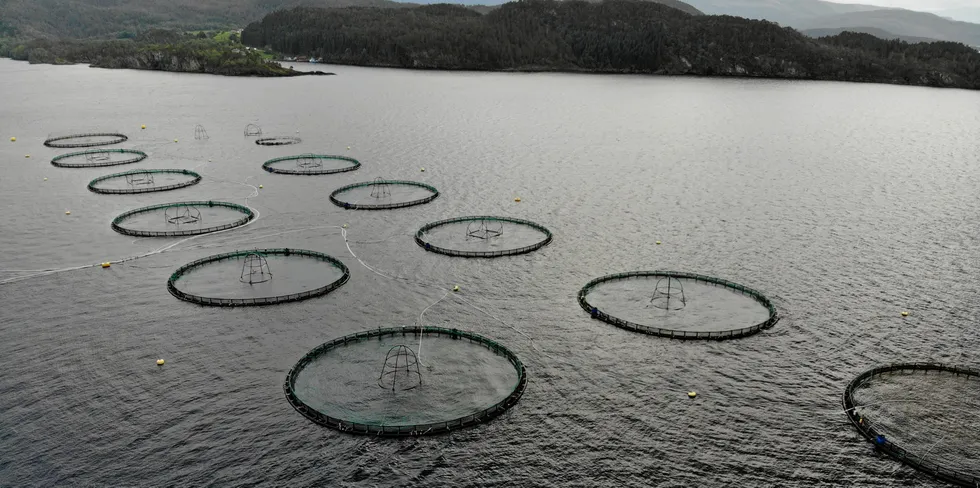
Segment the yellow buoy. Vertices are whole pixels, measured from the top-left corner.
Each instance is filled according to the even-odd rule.
[[[454,292],[458,292],[460,288],[459,287],[458,285],[455,285],[453,289]]]
[[[261,190],[263,187],[263,185],[260,184],[259,187]]]
[[[910,313],[906,311],[902,311],[901,314],[903,317],[907,317],[909,314]]]
[[[101,262],[101,267],[104,268],[108,268],[112,265],[111,264],[110,262],[103,262],[102,264]]]
[[[425,167],[421,168],[421,172],[425,172],[425,168],[423,168]]]
[[[661,241],[657,240],[659,241],[656,241],[656,245],[661,245]]]
[[[164,359],[158,359],[156,362],[157,365],[160,366],[164,365],[165,363]]]
[[[144,124],[145,125],[141,125],[141,129],[145,130],[146,129],[146,125]]]
[[[65,214],[68,215],[72,214],[71,213],[70,211],[66,210]]]
[[[175,138],[174,141],[176,144],[178,141],[178,139]]]
[[[517,197],[513,200],[516,202],[521,202],[521,198],[519,197]]]
[[[694,391],[692,391],[688,393],[689,398],[695,398],[697,395],[698,394]]]
[[[29,158],[31,157],[30,154],[25,155],[25,158]]]
[[[12,142],[16,142],[16,137],[11,137],[10,140]]]
[[[46,181],[49,179],[46,177],[42,180]]]
[[[344,229],[348,228],[348,224],[346,222],[344,225],[343,223],[343,228],[346,228]]]

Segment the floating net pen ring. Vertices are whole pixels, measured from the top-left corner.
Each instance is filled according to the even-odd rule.
[[[345,284],[350,278],[349,269],[339,260],[329,255],[309,250],[285,248],[257,249],[245,251],[236,251],[214,255],[199,259],[178,268],[169,278],[167,282],[168,291],[178,299],[201,305],[230,307],[271,305],[298,301],[325,295]],[[325,262],[340,270],[342,274],[339,278],[327,284],[301,292],[283,295],[249,298],[220,298],[208,297],[181,291],[177,286],[180,279],[186,274],[198,268],[222,261],[242,259],[244,262],[240,281],[249,285],[266,282],[273,277],[266,261],[269,256],[300,256]]]
[[[515,354],[501,344],[480,335],[455,329],[425,326],[382,328],[361,332],[332,340],[316,347],[301,358],[288,372],[283,388],[287,400],[296,411],[314,423],[346,433],[392,437],[404,437],[443,434],[486,422],[498,416],[516,404],[524,393],[527,385],[527,374],[525,366]],[[484,347],[506,359],[514,368],[517,375],[517,383],[505,398],[474,413],[443,421],[420,424],[398,425],[387,425],[383,423],[369,423],[329,416],[306,404],[296,393],[296,381],[303,369],[320,357],[349,344],[388,337],[409,336],[417,337],[421,334],[426,335],[444,336],[456,340],[466,340]],[[406,352],[395,346],[385,359],[386,367],[395,363],[390,359]],[[415,365],[411,360],[416,359],[413,354],[402,356],[409,361],[402,368],[412,373]],[[379,379],[379,387],[388,388],[394,387],[386,382],[386,368]],[[420,374],[416,380],[421,384],[422,379]]]
[[[594,318],[624,329],[661,337],[686,340],[722,340],[746,337],[773,327],[780,317],[771,301],[760,292],[736,283],[719,278],[691,273],[670,271],[636,271],[608,275],[591,280],[578,292],[578,300],[581,307]],[[634,278],[658,278],[658,284],[651,301],[672,299],[664,296],[672,279],[685,279],[707,284],[724,287],[751,298],[767,309],[769,317],[764,321],[748,327],[719,331],[692,331],[654,327],[633,322],[616,317],[600,310],[588,301],[587,296],[597,286],[603,283]],[[672,298],[677,306],[656,306],[671,311],[682,308],[688,301],[679,289]],[[660,282],[664,278],[667,282]]]
[[[516,255],[528,253],[544,247],[552,241],[554,235],[546,227],[528,220],[507,217],[491,216],[467,216],[433,222],[425,225],[418,230],[415,235],[415,242],[426,251],[452,256],[465,257],[482,257],[489,258]],[[466,238],[482,235],[481,240],[485,241],[494,238],[499,238],[503,231],[501,227],[503,223],[519,224],[537,230],[543,234],[544,238],[532,244],[518,248],[492,251],[488,250],[470,251],[440,247],[426,240],[426,234],[431,230],[441,226],[458,223],[467,223]],[[472,222],[478,222],[476,229],[472,228]]]
[[[103,194],[132,194],[165,191],[188,187],[199,183],[202,178],[200,174],[189,170],[173,169],[160,169],[158,170],[135,170],[102,176],[91,180],[87,186],[90,191]],[[162,175],[181,175],[190,178],[185,181],[168,185],[152,186],[153,177]],[[98,184],[105,181],[124,177],[131,188],[109,188],[99,187]]]
[[[362,165],[359,161],[353,158],[335,155],[306,154],[273,158],[263,163],[262,168],[266,171],[273,173],[284,174],[307,175],[319,175],[339,173],[357,170]],[[337,161],[342,162],[346,165],[336,168],[323,168],[323,161]],[[279,163],[295,161],[296,163],[294,168],[288,168],[276,165]]]
[[[272,137],[265,137],[256,139],[255,141],[256,145],[271,146],[288,145],[301,143],[302,141],[299,137],[285,136],[274,136]]]
[[[370,182],[364,182],[347,185],[334,190],[329,197],[332,203],[346,209],[377,210],[403,208],[428,203],[432,201],[439,196],[439,191],[433,186],[419,182],[399,180],[377,180]],[[387,190],[389,197],[391,187],[406,186],[419,187],[432,193],[422,198],[402,202],[372,203],[349,202],[341,200],[338,196],[343,193],[357,188],[371,188],[373,198],[382,198],[383,193]]]
[[[254,212],[248,207],[233,203],[216,201],[190,201],[182,202],[161,204],[138,208],[123,213],[113,219],[111,226],[113,230],[125,235],[140,237],[176,237],[197,235],[220,231],[244,225],[255,217]],[[243,215],[236,220],[219,225],[209,227],[179,228],[183,224],[200,224],[200,211],[195,212],[196,207],[207,208],[221,207],[239,212]],[[176,226],[175,230],[139,230],[126,227],[123,223],[129,218],[137,215],[162,210],[168,223]],[[196,220],[190,217],[183,218],[184,210],[189,215],[193,214],[197,216]]]
[[[102,167],[130,164],[142,161],[149,156],[143,151],[128,149],[94,149],[89,150],[64,154],[55,157],[50,161],[53,166],[65,168],[79,168]],[[129,154],[134,155],[128,159],[120,160],[112,160],[110,156],[114,154]],[[77,157],[85,157],[85,162],[74,163],[66,162],[64,160]]]
[[[116,144],[124,142],[128,140],[127,136],[121,133],[101,132],[95,132],[91,133],[82,133],[48,138],[44,142],[45,146],[53,148],[74,148],[91,147]],[[111,137],[111,140],[103,141],[69,142],[73,140],[89,138],[93,137]]]
[[[854,391],[876,376],[897,372],[925,372],[948,373],[974,380],[980,380],[980,370],[976,370],[939,363],[898,363],[874,368],[864,372],[853,379],[847,386],[842,396],[842,404],[845,412],[853,425],[865,439],[874,444],[877,451],[882,452],[894,459],[921,472],[957,486],[974,488],[980,485],[980,477],[952,469],[926,459],[901,447],[885,437],[883,432],[875,428],[875,419],[870,418],[860,411],[862,407],[855,404]]]

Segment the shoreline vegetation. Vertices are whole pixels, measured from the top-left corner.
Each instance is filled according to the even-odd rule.
[[[320,71],[303,72],[282,66],[263,51],[232,42],[227,35],[218,34],[215,39],[203,38],[193,34],[180,34],[168,31],[152,31],[147,35],[139,38],[106,40],[57,40],[39,39],[27,42],[7,43],[0,41],[0,56],[29,62],[33,64],[52,64],[56,65],[87,64],[95,68],[150,70],[173,72],[210,74],[228,76],[284,77],[333,74]]]
[[[771,22],[727,16],[694,15],[659,3],[639,0],[605,0],[596,4],[579,0],[523,0],[506,3],[484,15],[466,7],[444,4],[395,9],[353,7],[328,9],[300,7],[272,13],[242,30],[242,44],[291,56],[311,56],[329,64],[428,70],[514,72],[553,72],[787,79],[862,82],[980,90],[980,52],[966,45],[950,42],[916,43],[881,39],[868,34],[849,32],[817,39]]]

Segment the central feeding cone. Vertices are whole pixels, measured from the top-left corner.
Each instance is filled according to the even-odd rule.
[[[666,310],[678,310],[686,307],[686,299],[681,281],[673,277],[662,277],[656,282],[654,291],[650,302],[654,307]]]
[[[466,238],[476,238],[486,240],[498,237],[503,234],[503,226],[502,222],[483,219],[471,221],[467,226],[466,233]]]
[[[259,253],[250,253],[245,256],[242,271],[240,277],[240,281],[251,285],[254,284],[266,282],[272,279],[272,274],[267,261],[266,257]]]
[[[377,383],[382,389],[399,390],[408,390],[416,388],[422,384],[422,379],[418,359],[414,351],[404,345],[399,345],[391,347],[387,354]]]

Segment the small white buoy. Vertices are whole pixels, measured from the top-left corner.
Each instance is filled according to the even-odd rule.
[[[259,186],[259,190],[260,189],[264,188],[263,185],[260,184]]]
[[[350,150],[352,148],[349,146],[347,146],[347,150]]]
[[[65,213],[67,215],[71,215],[71,212],[68,210],[66,210]]]
[[[458,285],[454,285],[453,291],[456,292],[458,292],[460,288],[459,287]]]
[[[423,168],[425,167],[421,168],[421,172],[425,172],[425,168]]]
[[[697,396],[697,392],[693,391],[692,391],[688,393],[689,398],[694,398]]]
[[[178,139],[175,138],[174,141],[174,143],[178,143]]]
[[[31,156],[32,155],[29,154],[25,155],[25,158],[30,158]]]
[[[348,229],[348,225],[346,222],[342,227],[346,229],[347,227]]]
[[[43,181],[48,181],[48,179],[46,176],[44,179],[43,177]]]
[[[164,365],[165,363],[164,359],[158,359],[156,362],[157,365],[160,366]]]
[[[909,312],[907,311],[902,311],[901,314],[903,317],[907,317],[909,314]]]

